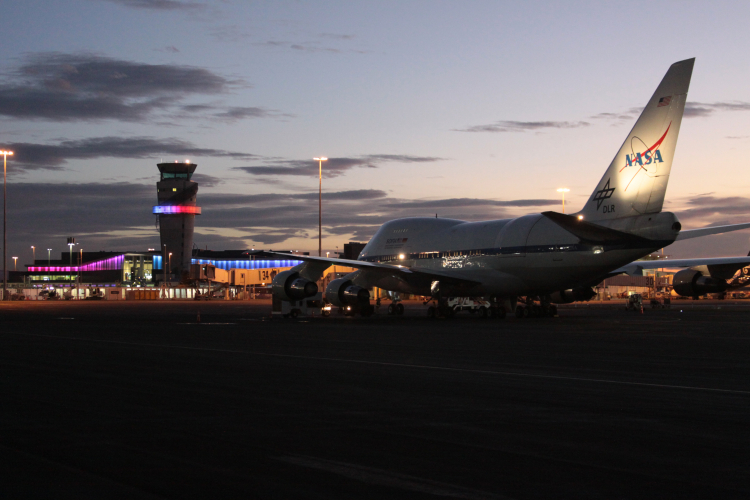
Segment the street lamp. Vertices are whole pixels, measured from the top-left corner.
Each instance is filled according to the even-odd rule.
[[[562,194],[562,212],[564,215],[565,211],[565,197],[564,199],[565,193],[570,191],[570,189],[566,188],[560,188],[556,191]]]
[[[32,264],[35,265],[35,246],[31,246],[32,251],[33,253]]]
[[[319,257],[322,256],[322,161],[326,161],[329,159],[325,157],[317,157],[313,159],[319,162]]]
[[[17,271],[17,261],[18,257],[12,257],[12,258],[14,261],[14,271]]]
[[[69,247],[69,269],[72,274],[73,261],[72,260],[72,248],[75,244],[75,243],[73,238],[68,238],[68,242],[67,244]]]
[[[51,248],[49,248],[47,249],[48,253],[48,268],[51,264]]]
[[[172,253],[171,251],[168,255],[169,262],[170,280],[170,284],[171,282],[171,259]]]
[[[0,151],[4,158],[3,181],[3,202],[4,200],[3,209],[3,295],[2,300],[7,300],[6,292],[7,288],[6,258],[7,239],[6,224],[7,188],[6,190],[7,182],[7,155],[13,156],[13,151]]]

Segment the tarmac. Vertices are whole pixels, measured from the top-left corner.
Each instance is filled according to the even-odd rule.
[[[408,303],[405,316],[270,319],[269,301],[71,302],[0,302],[0,498],[396,498],[535,499],[750,498],[750,307],[740,303],[675,301],[670,309],[627,313],[620,303],[560,308],[560,318],[484,319],[464,313],[452,319],[428,319],[421,303]]]

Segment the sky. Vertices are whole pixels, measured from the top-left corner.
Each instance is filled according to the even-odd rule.
[[[330,158],[323,166],[323,250],[334,252],[349,241],[367,241],[382,223],[397,217],[435,216],[472,220],[497,219],[562,208],[557,188],[567,187],[566,213],[582,207],[671,63],[697,57],[664,209],[677,213],[685,229],[750,221],[750,179],[746,173],[750,148],[750,32],[746,27],[750,6],[748,2],[650,1],[639,2],[371,1],[352,1],[28,0],[6,4],[0,24],[0,148],[16,151],[8,162],[8,255],[30,263],[34,244],[39,259],[66,251],[66,237],[74,236],[84,251],[139,251],[160,246],[153,213],[159,161],[197,162],[198,202],[203,212],[196,221],[195,245],[215,250],[257,248],[317,251],[318,155]],[[746,255],[750,249],[750,230],[676,243],[665,251],[674,257]]]

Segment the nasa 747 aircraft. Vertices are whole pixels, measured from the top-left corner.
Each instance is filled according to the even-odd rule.
[[[550,211],[516,218],[475,222],[434,218],[403,218],[384,223],[355,260],[295,255],[303,263],[276,276],[272,284],[274,297],[288,301],[300,300],[317,294],[316,282],[330,265],[341,265],[356,268],[355,272],[330,282],[325,291],[325,299],[337,307],[348,307],[366,316],[372,312],[367,288],[377,287],[390,291],[432,296],[444,308],[447,297],[482,296],[491,298],[492,314],[502,317],[509,311],[523,317],[531,307],[545,314],[553,314],[556,304],[589,299],[594,295],[592,287],[607,277],[624,272],[637,273],[648,267],[665,267],[663,262],[633,261],[678,240],[748,228],[750,223],[683,231],[676,216],[662,209],[695,59],[687,59],[671,66],[581,211],[570,215]],[[674,289],[685,296],[726,290],[726,279],[750,263],[750,257],[670,261],[669,267],[689,267],[674,276]],[[289,255],[263,252],[269,256]]]

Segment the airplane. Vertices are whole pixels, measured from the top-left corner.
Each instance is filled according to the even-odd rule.
[[[272,282],[273,297],[287,301],[301,300],[318,294],[317,283],[326,269],[333,265],[355,268],[354,272],[330,282],[325,291],[325,299],[333,305],[367,316],[373,313],[368,288],[377,287],[389,291],[433,297],[438,305],[430,314],[447,314],[447,297],[488,297],[492,305],[490,314],[502,319],[509,312],[521,318],[530,314],[555,315],[557,304],[591,299],[596,293],[591,288],[606,278],[621,273],[637,274],[648,268],[665,267],[665,262],[637,260],[676,241],[749,228],[750,223],[684,230],[675,214],[662,210],[695,58],[672,64],[583,208],[578,213],[566,214],[550,211],[508,219],[473,222],[452,219],[415,217],[392,220],[382,225],[355,260],[295,255],[302,263],[276,276]],[[695,296],[725,290],[727,278],[750,263],[750,257],[675,260],[668,263],[669,267],[687,267],[674,276],[674,288],[678,293]],[[287,253],[263,252],[268,257],[288,257]]]

